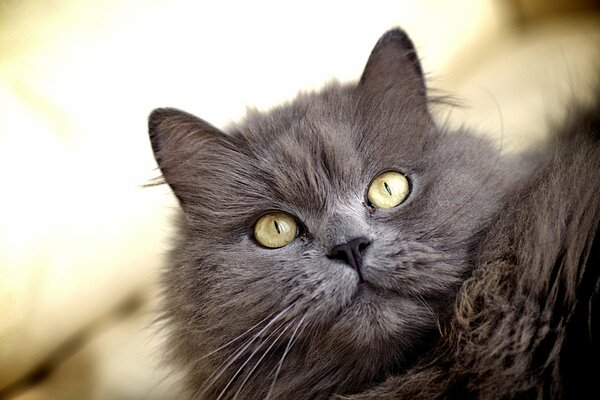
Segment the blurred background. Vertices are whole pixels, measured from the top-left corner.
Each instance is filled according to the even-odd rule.
[[[159,298],[157,283],[172,233],[169,222],[177,206],[166,187],[143,188],[144,184],[158,175],[147,137],[146,119],[151,109],[165,105],[185,109],[221,127],[243,117],[246,107],[265,109],[291,98],[300,90],[316,89],[333,78],[343,81],[357,80],[375,41],[389,28],[400,25],[410,34],[419,50],[430,88],[455,96],[462,107],[436,110],[436,117],[454,124],[464,124],[492,135],[506,152],[537,145],[551,122],[561,119],[566,101],[573,96],[585,100],[598,77],[600,27],[599,2],[590,0],[421,0],[388,2],[306,1],[301,2],[137,0],[0,0],[0,399],[20,400],[55,399],[172,399],[177,397],[176,375],[160,364],[161,331],[153,323]]]

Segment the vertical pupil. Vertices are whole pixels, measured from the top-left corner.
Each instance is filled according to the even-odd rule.
[[[273,222],[276,230],[278,234],[281,234],[281,230],[279,225],[277,221],[275,219]]]
[[[384,182],[384,186],[389,195],[392,196],[392,192],[388,184],[386,183],[388,182]]]

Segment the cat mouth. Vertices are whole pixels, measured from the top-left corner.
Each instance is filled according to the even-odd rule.
[[[353,297],[354,300],[361,298],[362,299],[367,299],[376,296],[378,292],[377,288],[367,281],[362,280],[357,283],[355,291]]]
[[[369,299],[377,296],[382,294],[383,288],[378,285],[370,280],[366,279],[359,269],[357,270],[358,274],[358,278],[353,296],[352,295],[353,300],[359,299]]]

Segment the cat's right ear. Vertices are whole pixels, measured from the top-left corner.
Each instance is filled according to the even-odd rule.
[[[169,185],[182,206],[185,210],[187,204],[193,201],[194,191],[198,189],[195,183],[198,163],[206,156],[213,154],[228,144],[229,140],[225,134],[215,127],[205,121],[190,114],[174,108],[161,108],[153,110],[148,119],[149,134],[154,156],[165,180]]]
[[[388,31],[379,39],[371,53],[358,85],[360,91],[368,98],[379,99],[383,96],[393,103],[404,102],[419,106],[425,106],[427,100],[425,80],[420,62],[414,44],[406,33],[398,27]]]

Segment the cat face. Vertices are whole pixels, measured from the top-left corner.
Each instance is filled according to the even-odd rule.
[[[424,80],[411,42],[403,32],[394,29],[382,37],[374,49],[358,85],[331,84],[319,93],[303,94],[290,103],[266,113],[250,113],[244,122],[224,133],[195,117],[174,109],[158,109],[150,116],[150,134],[158,165],[182,206],[181,234],[165,277],[166,314],[173,328],[173,355],[190,370],[190,381],[196,394],[233,396],[238,389],[264,397],[267,389],[278,395],[304,387],[301,380],[313,375],[323,391],[346,390],[405,364],[432,333],[450,305],[469,267],[470,250],[499,200],[504,182],[497,152],[483,140],[462,132],[448,133],[437,127],[429,115]]]

